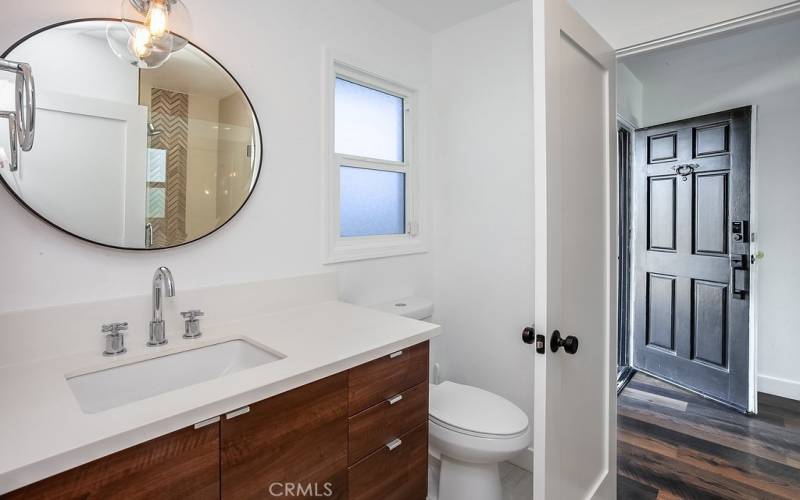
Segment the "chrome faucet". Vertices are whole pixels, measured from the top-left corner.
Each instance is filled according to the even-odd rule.
[[[167,339],[165,333],[165,324],[162,313],[162,294],[167,297],[173,297],[175,293],[174,281],[170,270],[166,267],[161,266],[156,270],[153,279],[152,297],[153,309],[153,318],[150,324],[147,346],[159,346],[167,343]]]

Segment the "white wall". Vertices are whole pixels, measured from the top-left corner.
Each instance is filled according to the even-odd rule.
[[[530,2],[523,0],[433,35],[435,122],[435,188],[436,212],[435,255],[436,299],[435,321],[442,324],[445,334],[434,343],[434,361],[440,362],[444,378],[485,388],[509,399],[533,416],[533,349],[520,342],[521,329],[533,322],[533,243],[532,74],[532,43]]]
[[[619,49],[717,23],[788,3],[789,0],[604,0],[568,0],[615,49]]]
[[[139,71],[130,65],[123,64],[111,50],[104,36],[105,23],[97,22],[89,28],[78,30],[68,27],[61,27],[41,34],[28,40],[13,51],[9,58],[27,62],[38,67],[35,76],[36,90],[65,93],[130,104],[137,105],[139,92]],[[14,40],[9,38],[2,40],[2,53]],[[11,21],[6,14],[8,8],[4,7],[3,25]],[[6,78],[14,78],[10,73],[2,73]]]
[[[617,68],[617,114],[630,124],[636,127],[641,127],[643,122],[643,86],[641,82],[628,68],[624,63],[618,61]]]
[[[756,157],[752,167],[758,178],[756,193],[758,217],[757,245],[767,255],[758,264],[758,386],[760,391],[800,399],[800,365],[797,361],[800,345],[797,327],[800,322],[800,292],[796,285],[800,280],[800,261],[797,250],[800,243],[800,166],[797,159],[798,121],[800,114],[800,21],[790,21],[686,47],[663,50],[651,55],[626,59],[626,64],[642,81],[644,88],[644,112],[645,126],[747,105],[757,106],[758,120],[755,139]]]
[[[35,218],[6,193],[0,191],[0,233],[4,234],[0,262],[0,312],[147,293],[155,266],[171,266],[179,289],[298,275],[329,269],[339,269],[342,299],[365,303],[376,302],[411,294],[432,295],[431,253],[326,267],[321,265],[322,231],[321,89],[323,44],[369,62],[373,71],[403,76],[406,84],[418,88],[424,96],[429,90],[431,66],[431,36],[369,0],[308,0],[300,2],[273,0],[239,0],[234,6],[210,0],[186,0],[194,21],[193,41],[211,53],[231,71],[251,98],[262,125],[264,157],[261,178],[249,203],[231,223],[208,238],[178,249],[146,252],[116,251],[85,243],[57,231]],[[0,46],[7,47],[26,34],[45,25],[72,18],[119,16],[119,1],[81,0],[66,2],[38,0],[3,4],[0,19]]]

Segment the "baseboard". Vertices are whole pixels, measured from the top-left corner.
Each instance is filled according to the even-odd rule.
[[[800,381],[789,380],[765,375],[759,375],[757,379],[757,390],[760,392],[800,401]]]
[[[533,470],[533,448],[529,447],[528,449],[520,453],[516,456],[512,458],[509,462],[517,466],[530,472],[534,471]]]

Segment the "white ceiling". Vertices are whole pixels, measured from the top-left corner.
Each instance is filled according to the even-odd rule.
[[[149,84],[155,87],[191,94],[202,95],[219,99],[227,97],[240,90],[235,81],[215,62],[198,49],[190,45],[173,53],[165,64],[159,68],[143,70]],[[75,31],[94,39],[98,40],[101,44],[106,45],[106,21],[95,21],[65,25],[56,29],[66,31]]]
[[[789,0],[568,0],[586,19],[615,49],[619,49],[699,28],[785,4]],[[438,3],[440,0],[430,0]]]
[[[171,55],[170,59],[164,65],[157,69],[145,70],[150,84],[156,87],[186,93],[221,99],[239,91],[239,87],[229,75],[212,60],[199,50],[189,45]]]
[[[518,0],[374,0],[379,4],[433,33],[443,30],[472,18],[512,3]]]
[[[730,78],[730,87],[735,87],[740,83],[736,81],[735,73],[744,65],[760,65],[763,69],[763,79],[772,78],[775,72],[779,72],[787,77],[775,81],[788,82],[796,82],[800,75],[800,14],[778,21],[769,22],[758,26],[667,48],[652,52],[627,57],[622,61],[645,86],[656,85],[663,81],[673,82],[676,71],[688,73],[686,82],[690,87],[692,80],[706,78]]]
[[[568,0],[579,13],[616,49],[623,48],[725,21],[785,4],[787,0]],[[432,33],[440,31],[519,0],[373,0],[377,3]]]

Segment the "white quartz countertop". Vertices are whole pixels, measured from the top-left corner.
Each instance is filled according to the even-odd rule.
[[[336,301],[332,301],[247,318],[203,328],[203,338],[185,341],[178,333],[179,321],[169,325],[169,344],[156,348],[145,347],[146,332],[127,332],[128,353],[116,358],[104,358],[99,351],[0,366],[0,494],[10,491],[101,457],[303,385],[430,339],[440,333],[437,325],[388,314]],[[284,354],[284,359],[94,414],[84,414],[67,384],[66,376],[82,372],[90,372],[237,338],[248,340]],[[157,384],[159,380],[142,380],[142,384]]]

